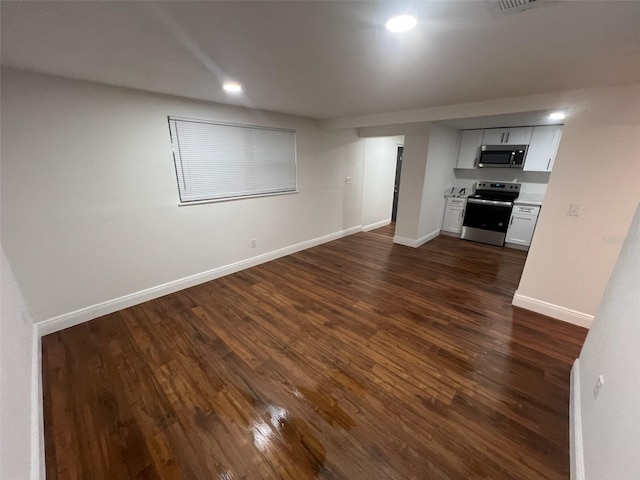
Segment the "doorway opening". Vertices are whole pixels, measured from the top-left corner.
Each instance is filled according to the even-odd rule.
[[[362,221],[364,231],[387,237],[393,239],[396,228],[396,218],[398,218],[400,182],[402,167],[404,146],[404,136],[392,136],[388,137],[372,137],[366,139],[363,191],[363,198]]]
[[[396,167],[395,172],[394,189],[391,221],[395,228],[395,224],[397,216],[399,194],[403,154],[404,146],[398,146],[397,151]]]

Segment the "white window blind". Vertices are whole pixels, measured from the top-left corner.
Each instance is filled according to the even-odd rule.
[[[226,124],[206,121],[169,117],[169,125],[181,203],[228,199],[240,197],[283,193],[296,191],[296,142],[295,131],[291,130],[245,125]]]

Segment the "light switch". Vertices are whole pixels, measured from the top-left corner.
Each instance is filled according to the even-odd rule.
[[[569,205],[568,215],[573,216],[579,216],[581,212],[582,206],[582,204],[573,203]]]

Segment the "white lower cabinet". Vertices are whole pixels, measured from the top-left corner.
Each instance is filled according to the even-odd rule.
[[[531,243],[532,238],[536,225],[540,207],[538,206],[514,205],[505,241],[508,244],[518,245],[525,247],[529,247]]]
[[[466,204],[466,198],[452,197],[448,197],[446,203],[442,227],[442,231],[457,234],[461,234],[462,226]]]

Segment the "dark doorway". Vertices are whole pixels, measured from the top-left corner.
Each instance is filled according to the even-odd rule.
[[[391,222],[396,222],[398,203],[399,193],[401,173],[403,156],[403,146],[399,146],[397,150],[397,159],[395,176],[394,189],[393,202]]]

